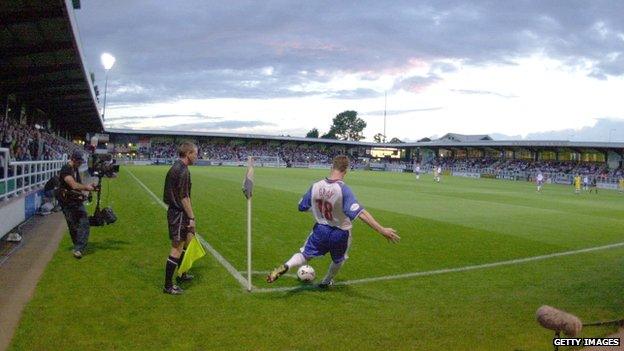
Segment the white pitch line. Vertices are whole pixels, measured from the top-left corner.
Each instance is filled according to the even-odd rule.
[[[548,259],[556,257],[566,256],[610,249],[624,246],[624,242],[607,245],[556,253],[544,255],[491,263],[452,268],[402,274],[367,278],[343,281],[333,284],[336,286],[343,286],[368,283],[372,282],[404,279],[416,277],[468,271],[472,270],[485,269],[494,267],[520,264],[535,261]],[[254,289],[254,292],[259,292],[263,293],[272,292],[282,292],[306,289],[306,287],[297,286],[299,287],[267,288]]]
[[[199,240],[202,244],[222,266],[239,282],[243,288],[247,288],[247,280],[240,274],[236,268],[235,268],[218,252],[206,241],[198,234],[196,234]],[[167,210],[167,205],[159,198],[147,187],[134,175],[131,171],[127,170],[130,175],[146,190],[146,192],[153,197],[160,206]]]
[[[269,274],[271,272],[269,271],[251,271],[252,275],[260,275],[265,276]],[[286,273],[281,276],[286,276],[290,277],[297,278],[297,275],[293,273]],[[239,271],[239,273],[244,274],[248,273],[245,271]]]

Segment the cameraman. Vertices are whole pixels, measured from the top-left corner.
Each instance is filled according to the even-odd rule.
[[[89,221],[87,212],[83,202],[85,200],[84,191],[95,191],[95,184],[81,184],[81,177],[79,171],[80,166],[84,163],[83,153],[77,150],[72,153],[72,154],[69,162],[62,167],[60,171],[59,178],[60,183],[58,199],[67,222],[71,238],[74,245],[73,256],[77,259],[82,258],[89,236]]]

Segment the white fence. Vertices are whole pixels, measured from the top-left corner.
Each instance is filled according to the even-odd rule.
[[[4,201],[10,198],[38,188],[43,186],[52,176],[56,174],[67,161],[66,156],[62,160],[39,161],[23,161],[9,162],[10,157],[8,148],[0,148],[1,162],[0,166],[2,174],[0,176],[0,201]]]

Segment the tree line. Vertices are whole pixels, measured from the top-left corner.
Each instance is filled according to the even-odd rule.
[[[363,131],[367,125],[365,121],[357,116],[357,111],[347,110],[336,115],[333,120],[328,132],[322,135],[317,128],[313,128],[306,134],[306,138],[316,138],[342,140],[357,141],[364,139]],[[386,143],[386,137],[382,133],[378,133],[373,137],[375,143]],[[392,143],[402,143],[402,141],[395,137],[388,142]]]

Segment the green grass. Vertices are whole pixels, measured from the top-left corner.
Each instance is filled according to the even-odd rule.
[[[92,229],[88,255],[79,262],[71,257],[69,237],[65,237],[43,276],[26,310],[12,343],[11,350],[170,350],[352,350],[356,349],[453,350],[550,350],[552,334],[536,325],[534,314],[539,305],[548,304],[570,311],[586,321],[624,318],[623,282],[624,270],[624,247],[488,269],[335,287],[329,291],[305,289],[295,291],[251,294],[244,292],[234,278],[209,254],[192,268],[197,280],[188,285],[184,296],[175,297],[161,294],[165,262],[169,249],[165,211],[128,173],[128,169],[160,198],[167,167],[148,167],[125,167],[118,179],[110,180],[110,200],[120,220],[112,226]],[[442,184],[434,184],[427,175],[417,182],[411,174],[353,172],[346,179],[362,203],[382,224],[396,228],[402,237],[401,243],[392,246],[358,220],[355,224],[350,258],[339,274],[338,281],[481,264],[596,246],[624,241],[624,196],[612,191],[575,196],[569,186],[548,185],[540,195],[531,183],[444,177]],[[297,202],[312,182],[326,175],[326,171],[283,169],[256,169],[256,187],[254,197],[254,270],[266,271],[290,257],[303,243],[313,223],[310,214],[297,212]],[[237,269],[246,269],[246,205],[240,189],[244,168],[192,167],[192,195],[199,233]],[[259,275],[253,281],[258,288],[299,286],[295,279],[286,277],[269,286]],[[614,331],[608,328],[586,328],[583,336],[602,336]],[[326,256],[311,263],[322,276],[330,261]]]

